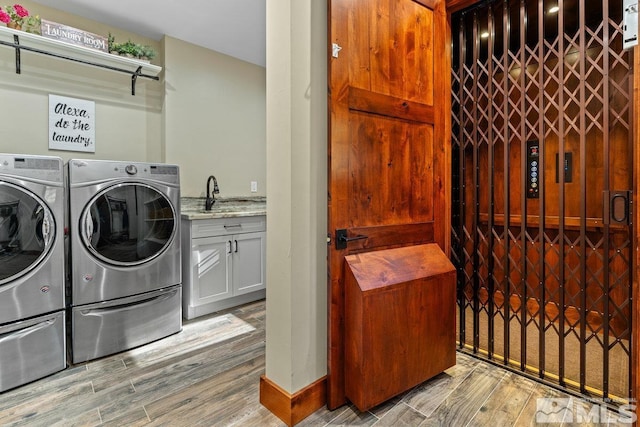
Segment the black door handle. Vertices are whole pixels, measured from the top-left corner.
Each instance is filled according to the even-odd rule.
[[[336,229],[336,249],[346,249],[348,242],[358,240],[363,240],[369,237],[365,235],[359,235],[351,237],[347,236],[347,229]]]

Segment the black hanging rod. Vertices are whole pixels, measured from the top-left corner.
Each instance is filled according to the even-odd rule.
[[[14,48],[16,52],[16,73],[21,75],[21,60],[20,51],[25,50],[70,61],[115,71],[131,75],[132,81],[132,95],[135,95],[135,87],[138,76],[158,81],[159,77],[141,73],[142,66],[139,66],[136,71],[129,70],[112,66],[83,60],[27,46],[22,45],[20,44],[18,35],[14,35],[14,43],[12,43],[0,40],[0,45],[3,45]]]

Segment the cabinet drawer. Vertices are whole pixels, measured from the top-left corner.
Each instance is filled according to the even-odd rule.
[[[266,216],[253,216],[251,217],[236,217],[211,219],[193,220],[191,226],[192,238],[207,237],[220,235],[233,234],[262,231],[266,230]]]
[[[2,365],[0,372],[0,392],[25,384],[62,370],[66,368],[65,343],[65,312],[61,311],[49,315],[8,324],[0,327],[0,358]]]
[[[182,329],[181,312],[182,289],[180,284],[172,287],[133,296],[88,305],[73,307],[71,311],[72,319],[72,349],[73,363],[78,363],[130,349],[159,339],[178,332]]]

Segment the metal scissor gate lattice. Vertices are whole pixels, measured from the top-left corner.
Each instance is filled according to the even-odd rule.
[[[597,0],[488,1],[452,16],[453,50],[452,85],[452,135],[453,181],[452,258],[458,269],[459,344],[462,348],[549,382],[597,396],[626,399],[630,394],[631,293],[633,258],[630,191],[633,185],[632,104],[633,99],[632,54],[622,49],[622,1]]]

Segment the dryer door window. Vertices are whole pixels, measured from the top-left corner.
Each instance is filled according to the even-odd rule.
[[[11,281],[29,272],[46,257],[52,246],[55,233],[55,223],[51,212],[44,202],[31,192],[19,186],[6,182],[0,181],[0,285]]]
[[[125,266],[136,265],[152,260],[163,252],[173,239],[177,226],[176,213],[170,201],[161,193],[153,187],[141,184],[132,183],[113,186],[97,194],[91,201],[81,216],[79,227],[83,242],[93,255],[101,260],[110,264]]]

